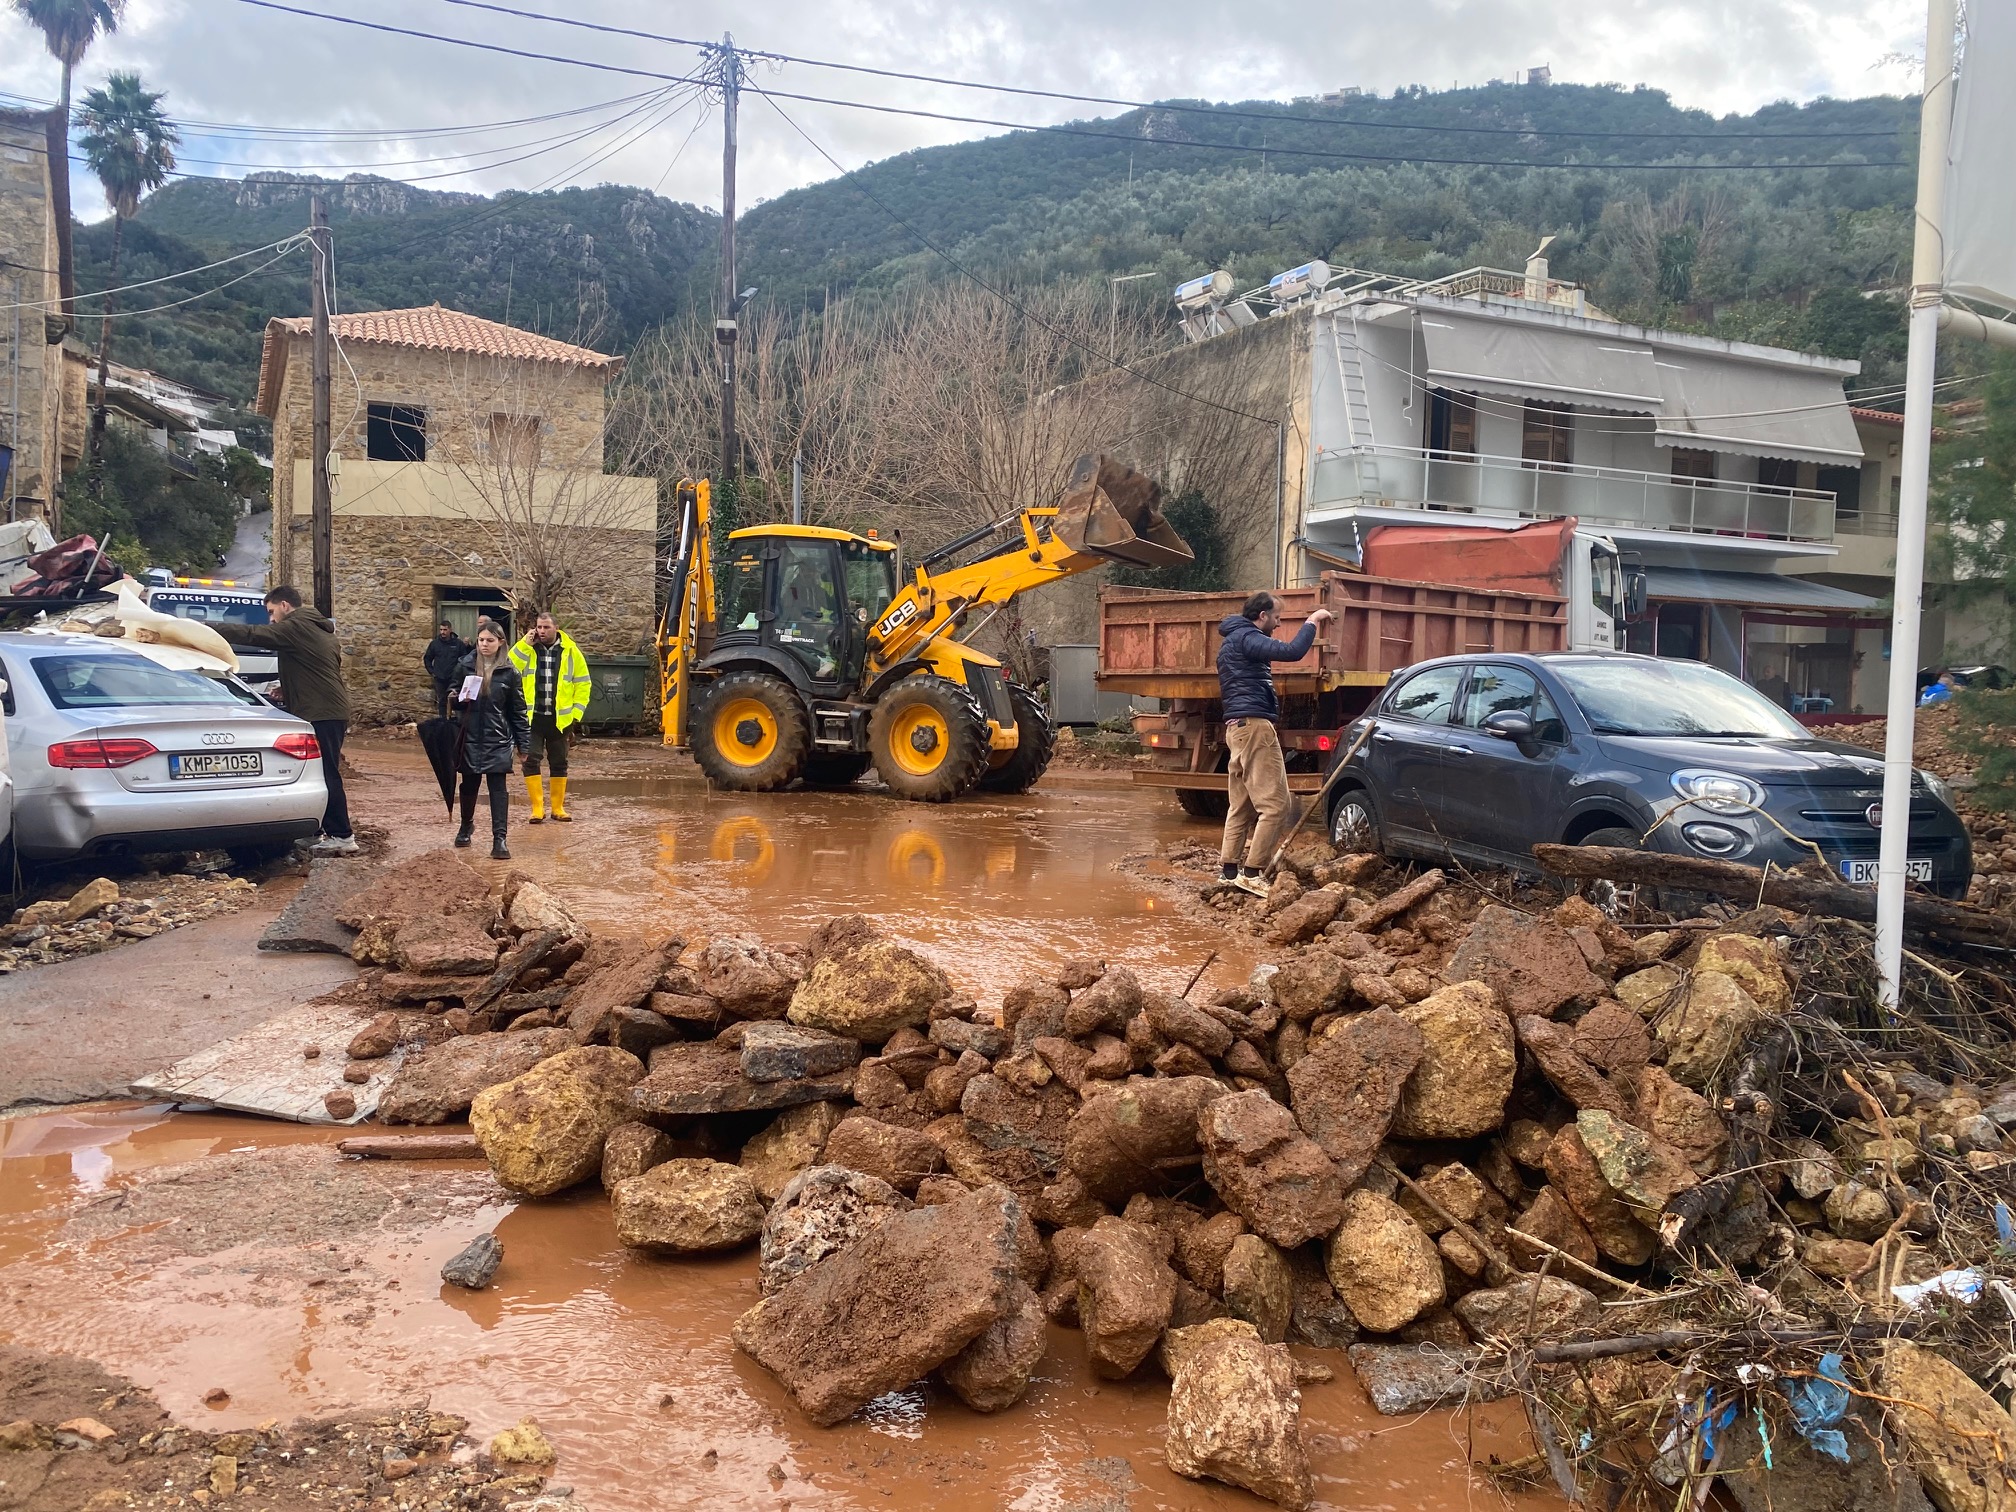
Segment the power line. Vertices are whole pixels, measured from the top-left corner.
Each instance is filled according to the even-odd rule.
[[[72,301],[101,298],[174,281],[278,249],[288,247],[302,239],[299,233],[259,247],[249,249],[194,268],[109,289],[76,293]],[[14,304],[0,305],[0,312],[16,309],[40,308],[45,309],[59,306],[65,302],[60,299],[43,301],[22,301]]]
[[[1854,138],[1897,139],[1897,129],[1807,133],[1757,132],[1615,132],[1602,130],[1440,125],[1304,116],[1173,102],[1149,102],[950,78],[738,47],[743,56],[911,82],[1137,110],[1154,110],[1273,122],[1293,122],[1340,128],[1424,131],[1466,134],[1668,140],[1700,139],[1831,140]],[[617,36],[701,49],[712,43],[512,7],[485,0],[441,0],[447,4]]]

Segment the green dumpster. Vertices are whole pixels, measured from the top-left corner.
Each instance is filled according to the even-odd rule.
[[[634,732],[652,720],[654,712],[647,707],[647,691],[654,683],[654,660],[648,656],[589,656],[587,660],[591,683],[590,696],[583,722],[591,730],[625,729]]]

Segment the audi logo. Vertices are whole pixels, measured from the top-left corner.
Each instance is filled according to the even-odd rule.
[[[213,746],[235,744],[235,734],[228,732],[211,732],[204,734],[201,738],[203,744]]]

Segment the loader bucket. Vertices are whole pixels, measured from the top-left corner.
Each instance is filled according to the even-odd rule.
[[[1160,512],[1161,486],[1135,469],[1102,454],[1079,458],[1059,503],[1054,530],[1072,550],[1144,567],[1178,566],[1193,561],[1193,551]]]

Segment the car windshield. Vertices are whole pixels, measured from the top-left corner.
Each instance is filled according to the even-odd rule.
[[[71,710],[158,705],[242,705],[246,700],[231,685],[199,672],[167,668],[139,655],[99,654],[37,656],[32,663],[38,679],[56,708]]]
[[[1555,661],[1548,668],[1571,693],[1596,734],[1635,736],[1713,736],[1783,738],[1803,738],[1808,732],[1762,694],[1713,667],[1689,660]]]

